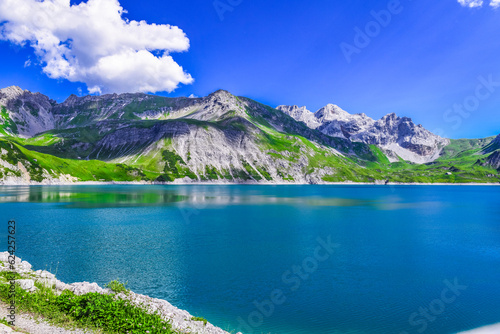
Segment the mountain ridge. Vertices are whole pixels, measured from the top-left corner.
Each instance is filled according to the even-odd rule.
[[[2,109],[0,124],[2,151],[0,158],[0,180],[27,179],[25,171],[30,175],[30,180],[54,182],[62,175],[80,180],[109,181],[208,182],[284,182],[297,183],[358,182],[456,182],[456,178],[465,182],[497,182],[496,162],[488,158],[496,150],[482,151],[496,146],[494,138],[467,142],[444,139],[431,133],[408,118],[390,114],[376,121],[363,114],[352,115],[332,103],[322,108],[315,115],[304,107],[290,106],[270,107],[245,97],[237,97],[224,90],[219,90],[205,97],[193,98],[181,97],[175,98],[136,93],[112,94],[79,97],[73,94],[60,104],[40,93],[31,93],[16,86],[0,89],[0,105]],[[464,167],[462,172],[449,175],[450,164]],[[465,157],[457,158],[465,152]]]

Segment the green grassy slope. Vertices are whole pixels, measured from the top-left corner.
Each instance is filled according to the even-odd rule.
[[[0,135],[8,136],[11,133],[17,133],[17,127],[16,123],[12,120],[10,119],[9,115],[5,106],[1,106],[0,109]]]
[[[147,180],[157,176],[153,173],[144,173],[142,170],[122,164],[115,164],[94,160],[78,160],[59,158],[55,156],[34,151],[29,150],[14,142],[0,138],[0,147],[1,151],[0,158],[11,165],[16,166],[20,163],[25,167],[33,181],[41,182],[45,178],[44,173],[56,178],[63,174],[68,174],[76,178],[80,181],[136,181]],[[21,172],[5,167],[0,167],[1,178],[8,175],[21,177]]]
[[[377,146],[369,146],[376,161],[365,162],[365,166],[359,165],[360,159],[333,154],[331,150],[301,136],[280,133],[273,128],[260,125],[260,131],[257,136],[259,145],[267,154],[277,161],[284,159],[293,163],[304,157],[309,162],[302,172],[305,176],[319,169],[326,169],[323,181],[330,182],[352,181],[357,182],[372,182],[378,180],[396,182],[449,183],[500,182],[498,171],[481,163],[490,155],[481,153],[491,140],[473,141],[453,141],[443,152],[443,156],[434,162],[426,164],[413,164],[403,161],[391,163]],[[137,154],[132,160],[126,163],[109,163],[97,160],[83,160],[63,158],[33,150],[61,152],[53,146],[61,143],[61,139],[51,133],[46,133],[30,139],[0,139],[0,148],[9,154],[2,154],[0,158],[15,166],[20,161],[29,172],[32,180],[37,181],[43,180],[44,171],[54,177],[63,174],[69,174],[81,181],[170,181],[186,177],[197,180],[195,172],[200,175],[200,180],[210,180],[247,181],[254,180],[259,181],[272,180],[268,172],[253,162],[257,167],[251,167],[250,163],[243,160],[244,170],[218,170],[212,166],[207,166],[204,171],[191,171],[184,160],[171,147],[171,138],[164,139],[164,149],[157,152],[153,151],[146,154]],[[249,125],[243,122],[233,122],[229,125],[220,122],[201,125],[203,127],[213,126],[218,127],[230,126],[240,130],[246,129]],[[21,176],[20,173],[6,168],[0,168],[0,178],[9,175]],[[286,181],[296,181],[288,173],[286,169],[278,170],[278,175]]]
[[[457,183],[485,183],[500,182],[500,175],[498,171],[488,166],[483,165],[484,160],[488,157],[489,153],[484,154],[484,150],[495,137],[481,139],[469,139],[451,140],[450,144],[444,148],[441,157],[433,162],[425,164],[411,164],[403,161],[390,164],[386,170],[389,179],[401,182]]]

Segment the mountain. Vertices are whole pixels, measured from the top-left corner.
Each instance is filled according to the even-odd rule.
[[[5,130],[10,133],[28,137],[55,128],[55,121],[53,113],[51,112],[56,102],[51,100],[46,96],[39,93],[34,94],[28,91],[25,91],[18,87],[13,86],[0,90],[0,106],[2,106],[2,119],[5,128],[0,128],[0,132],[6,136]],[[7,111],[15,110],[15,112],[9,112],[12,119],[8,119]]]
[[[483,149],[481,153],[485,154],[489,154],[486,159],[483,159],[484,161],[479,160],[482,165],[491,167],[496,169],[500,172],[500,135],[494,139]]]
[[[500,151],[497,150],[488,157],[486,161],[486,165],[490,166],[498,170],[500,169]]]
[[[500,149],[500,135],[498,136],[492,141],[491,145],[490,150],[493,150]]]
[[[0,89],[0,181],[7,183],[31,182],[54,183],[78,181],[207,182],[263,182],[286,183],[365,182],[499,182],[498,172],[486,159],[495,151],[486,151],[492,146],[493,138],[463,142],[440,138],[404,117],[400,118],[393,114],[376,121],[363,114],[351,115],[337,106],[329,105],[313,114],[305,108],[280,106],[276,109],[244,97],[237,97],[222,89],[202,98],[170,98],[138,93],[80,97],[72,95],[60,104],[43,94],[30,92],[17,87]]]
[[[421,126],[414,124],[410,118],[404,117],[400,118],[393,112],[376,121],[364,114],[356,114],[352,115],[335,105],[329,104],[313,113],[304,107],[290,106],[278,106],[277,109],[282,111],[296,120],[302,122],[312,129],[317,129],[321,132],[330,136],[348,139],[354,142],[376,145],[381,148],[391,162],[397,162],[400,158],[415,163],[424,163],[431,162],[439,158],[442,149],[451,142],[447,139],[442,138],[432,133]]]
[[[82,180],[145,180],[172,181],[180,179],[184,182],[216,180],[231,182],[263,181],[317,183],[328,177],[337,180],[357,179],[362,180],[373,180],[364,169],[348,158],[361,156],[373,162],[377,159],[369,146],[332,138],[309,128],[276,110],[249,99],[236,97],[222,90],[203,98],[168,98],[142,94],[128,94],[78,97],[73,95],[59,104],[40,94],[24,91],[15,86],[0,90],[2,109],[2,145],[3,178],[15,177],[39,181],[47,179],[57,182],[62,174],[66,180],[70,176]]]

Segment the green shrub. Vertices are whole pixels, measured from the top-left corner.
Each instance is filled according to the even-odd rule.
[[[113,280],[104,286],[110,289],[114,292],[117,293],[122,293],[120,292],[127,293],[130,291],[126,288],[127,283],[123,283],[117,280]]]

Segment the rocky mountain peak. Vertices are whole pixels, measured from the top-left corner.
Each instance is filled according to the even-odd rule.
[[[186,117],[206,121],[219,121],[237,115],[241,116],[245,115],[244,111],[245,107],[244,103],[238,98],[225,90],[218,90],[205,97],[193,99],[187,99],[187,105],[185,105]]]
[[[329,104],[313,114],[295,106],[279,106],[278,109],[289,115],[298,121],[304,122],[309,127],[317,130],[331,137],[345,138],[355,142],[361,142],[376,145],[386,152],[391,161],[397,161],[401,158],[416,163],[424,163],[437,159],[442,148],[450,141],[433,134],[421,126],[414,123],[410,117],[399,117],[394,113],[388,114],[376,121],[364,114],[350,114],[335,104]]]
[[[225,90],[218,90],[214,92],[203,98],[202,99],[202,103],[204,103],[207,105],[215,105],[221,107],[234,108],[238,103],[238,99],[233,95],[227,91]]]
[[[380,119],[381,122],[389,124],[394,122],[400,119],[395,113],[391,113],[384,116]]]
[[[44,95],[39,93],[32,93],[27,90],[23,90],[16,86],[12,86],[0,90],[0,105],[5,106],[8,112],[9,117],[18,125],[9,129],[11,133],[26,137],[30,137],[35,134],[54,128],[54,119],[51,112],[54,102]]]
[[[328,105],[320,109],[315,113],[315,117],[320,121],[322,122],[326,122],[335,120],[340,119],[344,119],[350,116],[350,114],[342,109],[338,106],[333,104],[328,104]]]
[[[315,114],[308,110],[305,106],[299,107],[295,105],[293,106],[281,105],[275,108],[290,116],[296,120],[305,123],[309,128],[316,129],[321,125],[321,121],[317,119]]]
[[[234,98],[234,96],[232,94],[225,90],[221,89],[218,90],[208,95],[207,98],[216,99],[225,99]]]
[[[80,99],[77,95],[73,94],[71,94],[62,104],[66,106],[73,106],[78,103],[79,99]]]
[[[290,106],[285,105],[281,105],[277,107],[276,108],[276,109],[281,111],[295,119],[300,118],[305,114],[313,114],[304,106],[300,107],[296,105]]]
[[[216,105],[221,106],[234,107],[237,103],[238,101],[236,97],[227,91],[225,90],[218,90],[208,95],[208,96],[202,99],[204,103],[206,103],[209,105]]]
[[[19,87],[17,86],[12,86],[1,89],[0,90],[0,100],[2,100],[6,101],[14,99],[22,95],[25,91]]]

